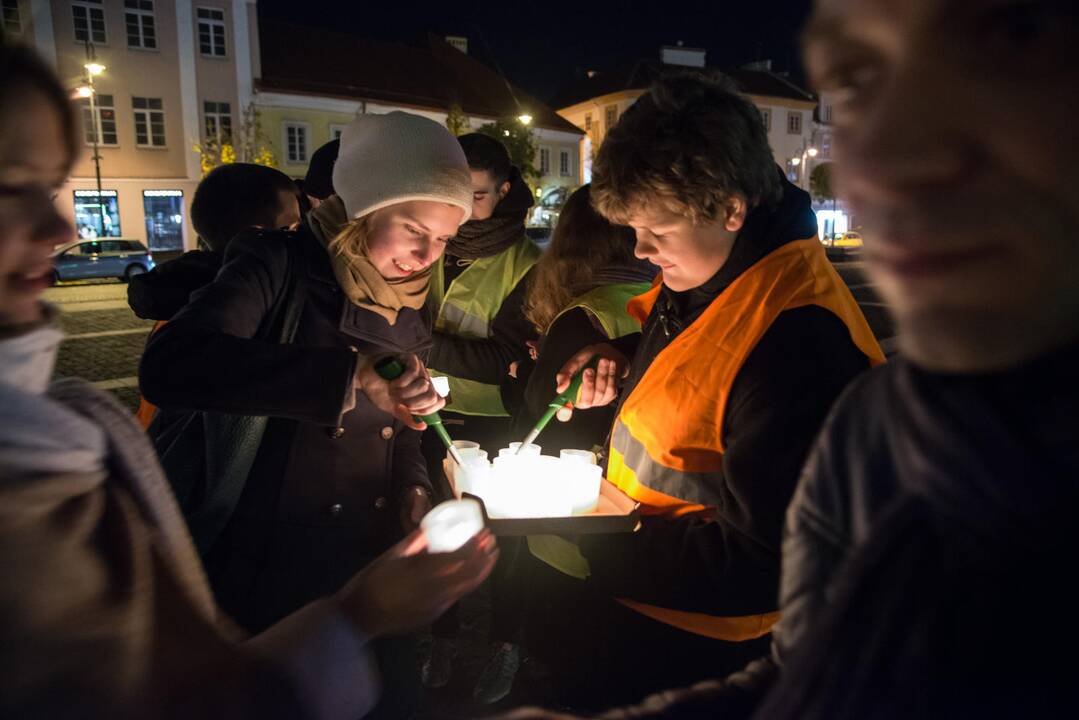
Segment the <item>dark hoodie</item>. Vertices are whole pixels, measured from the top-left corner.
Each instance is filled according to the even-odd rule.
[[[128,287],[128,304],[138,317],[151,320],[170,320],[187,304],[192,293],[213,281],[222,265],[222,255],[218,252],[195,250],[186,253],[175,259],[159,265],[152,271],[132,278]]]
[[[619,536],[582,536],[580,548],[591,564],[593,581],[611,595],[672,608],[723,616],[749,615],[777,608],[780,544],[784,514],[810,447],[832,403],[851,380],[870,366],[840,319],[819,305],[782,311],[750,354],[733,382],[721,431],[725,451],[721,482],[725,499],[714,521],[644,518],[640,532]],[[816,235],[817,227],[808,194],[785,181],[782,199],[776,207],[760,207],[751,211],[727,261],[709,281],[687,292],[674,292],[665,286],[641,333],[619,342],[632,358],[631,372],[619,397],[628,397],[657,356],[747,269],[782,245]]]

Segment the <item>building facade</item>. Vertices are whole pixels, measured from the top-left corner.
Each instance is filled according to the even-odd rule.
[[[561,102],[556,103],[560,115],[587,134],[582,144],[587,146],[584,177],[586,182],[591,180],[590,159],[621,116],[646,90],[653,80],[667,68],[676,67],[705,68],[705,50],[678,46],[666,46],[660,49],[660,61],[640,61],[630,69],[607,73],[589,72],[584,80],[568,90]],[[759,110],[776,163],[785,170],[789,179],[802,187],[807,187],[807,171],[814,161],[816,123],[815,118],[816,99],[812,94],[772,71],[768,61],[724,71]]]
[[[79,102],[85,148],[56,201],[82,237],[113,236],[141,239],[154,251],[176,251],[195,247],[195,236],[189,221],[191,196],[201,176],[199,154],[193,149],[207,134],[226,132],[236,123],[251,96],[258,63],[256,0],[4,0],[5,32],[33,45],[57,72]],[[86,67],[96,64],[104,68],[92,75]],[[97,169],[102,179],[98,196]],[[96,138],[98,163],[93,162]]]

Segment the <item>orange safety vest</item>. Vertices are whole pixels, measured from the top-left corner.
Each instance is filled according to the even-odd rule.
[[[690,326],[659,353],[621,408],[612,431],[607,479],[641,504],[641,513],[674,517],[696,516],[715,517],[720,500],[713,482],[721,471],[724,449],[721,437],[725,408],[731,388],[745,360],[782,311],[813,304],[831,311],[846,325],[856,346],[877,366],[885,359],[857,303],[828,260],[819,239],[812,237],[783,245],[752,266],[731,283]],[[722,617],[675,610],[619,598],[623,604],[657,620],[697,634],[731,642],[763,637],[780,617],[778,612],[736,617]],[[630,301],[629,312],[644,324],[662,289],[658,286]]]
[[[156,414],[158,408],[147,400],[140,394],[139,398],[140,403],[135,415],[138,422],[144,431],[148,429]],[[150,336],[155,332],[169,322],[165,320],[158,320],[154,325],[151,331]]]

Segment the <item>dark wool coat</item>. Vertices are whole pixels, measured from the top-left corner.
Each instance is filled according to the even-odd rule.
[[[431,323],[429,311],[404,309],[395,324],[348,301],[337,284],[325,249],[306,225],[297,232],[259,232],[233,240],[216,280],[192,295],[191,302],[150,339],[140,370],[140,387],[149,400],[165,410],[196,410],[271,417],[231,522],[204,559],[220,605],[251,632],[259,630],[307,602],[335,590],[401,535],[399,504],[407,487],[429,485],[420,450],[420,435],[372,405],[365,395],[352,389],[359,356],[428,351]],[[251,339],[262,334],[279,296],[297,265],[306,266],[301,286],[305,302],[293,343],[286,345]],[[355,394],[355,408],[342,413]]]

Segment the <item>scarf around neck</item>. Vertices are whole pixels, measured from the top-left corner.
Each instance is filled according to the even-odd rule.
[[[356,252],[333,242],[340,232],[350,221],[340,197],[333,195],[308,214],[308,223],[314,235],[326,249],[329,255],[335,278],[348,299],[355,305],[380,315],[391,325],[395,325],[399,312],[404,308],[421,309],[425,303],[431,274],[430,267],[409,277],[398,280],[388,280],[381,275],[362,250]]]
[[[483,220],[469,220],[460,227],[456,236],[449,241],[447,253],[456,257],[468,260],[474,260],[495,255],[509,247],[524,236],[524,225],[527,214],[533,203],[532,193],[520,174],[519,169],[513,167],[510,178],[511,188],[505,197],[498,203],[491,217]]]

